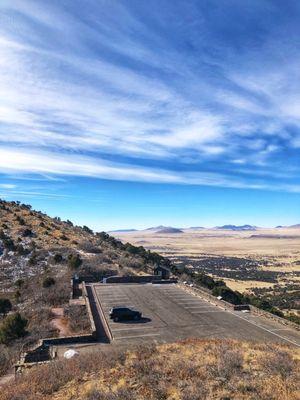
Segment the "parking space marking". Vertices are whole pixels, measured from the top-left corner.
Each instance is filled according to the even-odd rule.
[[[215,310],[211,311],[207,310],[208,311],[189,311],[193,314],[200,314],[215,313],[223,313],[226,311],[220,310]]]
[[[130,299],[128,298],[117,298],[115,299],[103,299],[102,303],[110,303],[118,301],[117,302],[123,301],[127,301]]]
[[[216,307],[201,305],[194,305],[190,306],[186,306],[183,308],[188,309],[203,308],[213,309]]]
[[[290,331],[291,333],[291,329],[289,328],[274,328],[276,329],[271,329],[272,332],[275,331],[273,332],[278,331]]]
[[[109,305],[105,305],[103,308],[107,310],[109,310],[114,307],[123,307],[134,308],[134,305],[127,303],[126,305],[118,303],[114,302],[116,303],[113,303]]]
[[[118,306],[119,307],[129,307],[129,302],[117,301],[113,301],[115,302],[106,303],[102,303],[102,304],[104,307],[105,308],[114,307]]]
[[[114,340],[130,339],[132,338],[149,337],[156,336],[160,336],[160,333],[154,333],[152,334],[147,334],[139,335],[127,336],[119,337],[115,337]]]
[[[130,330],[136,330],[153,329],[157,329],[152,326],[145,326],[141,328],[142,327],[132,327],[126,326],[128,327],[113,329],[115,328],[110,329],[114,332],[124,331],[128,330],[132,331]]]
[[[183,301],[179,301],[176,303],[183,304],[198,304],[196,303],[201,304],[205,304],[205,303],[198,300],[187,300]]]

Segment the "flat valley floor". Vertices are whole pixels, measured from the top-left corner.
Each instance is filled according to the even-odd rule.
[[[209,264],[208,261],[215,257],[217,259],[213,268],[204,270],[205,272],[225,280],[226,284],[234,290],[243,292],[255,288],[271,288],[276,284],[284,286],[288,284],[300,284],[300,228],[275,228],[273,229],[258,229],[254,231],[237,231],[210,229],[202,229],[198,230],[188,229],[180,233],[158,233],[151,231],[114,232],[113,235],[124,242],[129,242],[137,246],[141,246],[170,258],[174,262],[182,262],[187,266],[191,265],[202,268]],[[232,264],[230,258],[238,258],[250,260],[254,263],[253,268],[242,270],[238,264]],[[265,280],[264,276],[271,276],[275,279]]]

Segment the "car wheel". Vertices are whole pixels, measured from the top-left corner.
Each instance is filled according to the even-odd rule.
[[[119,318],[117,317],[115,317],[114,320],[114,322],[118,322]]]
[[[137,316],[136,314],[134,317],[134,320],[138,320],[139,318],[138,314]]]

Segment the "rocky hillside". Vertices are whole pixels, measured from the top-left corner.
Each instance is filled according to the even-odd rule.
[[[230,341],[206,340],[189,340],[182,342],[158,346],[153,345],[124,353],[115,351],[107,353],[94,351],[69,361],[55,362],[47,366],[34,369],[22,377],[15,383],[4,387],[0,395],[0,400],[133,400],[239,400],[299,400],[300,366],[300,351],[279,346]]]
[[[28,205],[0,200],[0,374],[4,372],[20,350],[43,337],[54,336],[58,333],[53,325],[53,307],[67,307],[70,294],[70,277],[76,273],[82,276],[88,276],[98,280],[105,276],[120,274],[139,274],[152,271],[154,262],[166,262],[162,257],[143,248],[121,243],[104,232],[95,233],[87,227],[74,226],[71,221],[63,221],[59,218],[52,218],[39,211],[35,211]],[[12,328],[8,326],[2,338],[3,323],[9,324],[17,322],[24,325],[26,320],[26,331],[22,328],[21,333],[16,336],[6,334]],[[7,313],[15,315],[16,320],[7,319]],[[24,320],[20,320],[18,313],[22,316]]]
[[[146,268],[152,263],[151,255],[141,254],[131,246],[125,246],[105,233],[95,233],[87,227],[74,226],[71,221],[62,221],[58,218],[51,218],[41,212],[32,210],[31,206],[13,202],[0,201],[0,291],[12,291],[12,284],[19,279],[25,279],[46,272],[56,275],[60,275],[65,272],[70,254],[78,254],[83,262],[79,272],[106,274],[108,269],[115,273],[128,268],[125,273],[136,273],[138,269]]]

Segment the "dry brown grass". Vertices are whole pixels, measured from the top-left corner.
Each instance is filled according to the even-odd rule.
[[[194,339],[168,345],[142,347],[133,352],[124,353],[114,352],[110,353],[96,352],[69,361],[55,362],[48,366],[36,368],[21,378],[17,384],[7,385],[0,395],[0,400],[124,400],[130,399],[141,400],[167,399],[172,400],[211,400],[215,399],[248,400],[299,400],[300,364],[300,351],[283,347],[232,341],[210,340],[198,340]]]

